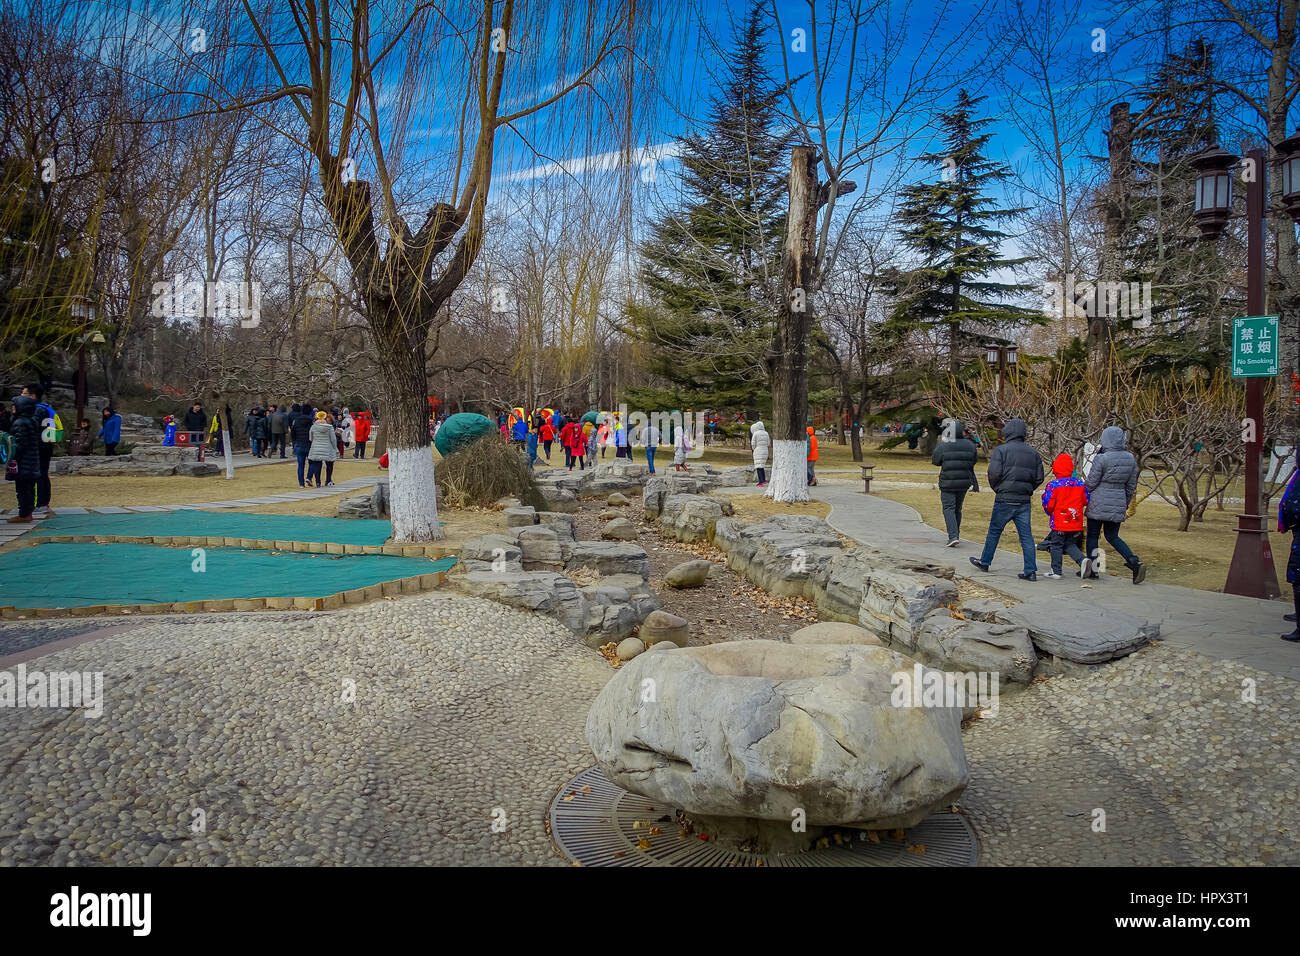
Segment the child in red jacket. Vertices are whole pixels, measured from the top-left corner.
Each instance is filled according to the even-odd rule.
[[[556,432],[555,428],[549,419],[543,421],[539,434],[539,437],[543,445],[545,457],[549,464],[550,458],[552,444],[556,436]]]
[[[1073,476],[1074,464],[1070,455],[1064,453],[1057,456],[1052,465],[1054,479],[1047,484],[1041,498],[1051,529],[1047,541],[1051,559],[1051,571],[1044,576],[1055,580],[1062,577],[1062,555],[1063,551],[1083,568],[1085,556],[1079,545],[1079,537],[1084,527],[1084,514],[1088,499],[1088,491],[1083,481]]]

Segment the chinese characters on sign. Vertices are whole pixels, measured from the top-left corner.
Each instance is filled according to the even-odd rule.
[[[1278,374],[1279,316],[1260,316],[1256,317],[1239,317],[1234,320],[1231,371],[1232,377],[1247,377],[1274,376]]]

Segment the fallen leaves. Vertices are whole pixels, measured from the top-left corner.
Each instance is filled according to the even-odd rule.
[[[618,656],[616,652],[617,643],[612,641],[599,647],[599,651],[608,662],[613,669],[618,669],[623,662]]]

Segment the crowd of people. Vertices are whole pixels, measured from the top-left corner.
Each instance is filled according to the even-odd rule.
[[[565,456],[565,467],[572,471],[575,463],[580,471],[606,457],[612,447],[616,459],[634,460],[634,446],[642,447],[650,474],[656,474],[656,456],[665,443],[673,448],[673,471],[685,471],[688,454],[694,447],[687,429],[678,427],[666,437],[652,421],[630,430],[617,413],[590,413],[579,418],[567,416],[559,409],[526,413],[523,417],[501,413],[497,420],[502,439],[514,445],[527,455],[530,466],[535,468],[539,459],[551,464],[553,447],[558,444]]]

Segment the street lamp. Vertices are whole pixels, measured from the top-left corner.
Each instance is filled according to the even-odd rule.
[[[986,348],[986,361],[992,367],[996,367],[998,376],[997,385],[998,401],[1001,406],[1003,400],[1003,388],[1007,366],[1017,367],[1018,357],[1018,346],[1013,344],[997,345],[990,344]]]
[[[95,344],[102,344],[104,340],[103,334],[96,330],[91,333],[83,331],[78,338],[78,367],[75,385],[76,425],[79,427],[87,400],[87,380],[85,362],[85,346],[88,339]],[[69,309],[71,316],[78,321],[82,329],[94,322],[96,317],[96,308],[88,298],[78,296],[72,300]]]
[[[1262,375],[1247,378],[1247,419],[1255,423],[1253,440],[1246,445],[1246,481],[1244,513],[1238,516],[1237,538],[1224,592],[1267,599],[1279,596],[1276,573],[1268,537],[1268,523],[1262,513],[1261,476],[1264,410]],[[1193,214],[1203,239],[1212,240],[1221,235],[1231,215],[1232,178],[1241,161],[1214,144],[1191,160],[1197,176]],[[1266,151],[1258,148],[1247,153],[1246,166],[1255,174],[1246,182],[1247,214],[1247,310],[1251,316],[1261,316],[1265,309],[1265,223],[1268,175]],[[1277,159],[1281,168],[1283,204],[1293,221],[1300,222],[1300,132],[1276,145]]]

